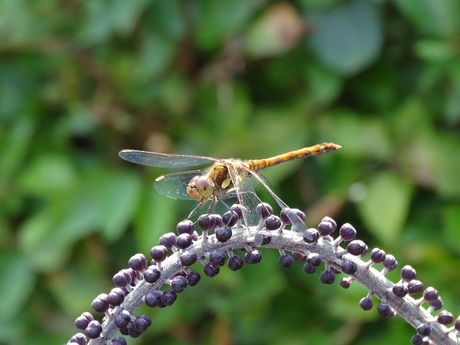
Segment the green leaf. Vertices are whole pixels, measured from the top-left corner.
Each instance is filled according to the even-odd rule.
[[[131,219],[134,212],[138,204],[140,188],[141,187],[139,178],[132,173],[118,172],[108,170],[104,170],[96,179],[95,184],[95,191],[98,222],[102,227],[105,238],[111,241],[118,239],[126,229],[127,225]]]
[[[135,233],[139,248],[147,250],[151,247],[152,238],[158,238],[163,234],[169,232],[175,232],[178,221],[179,207],[179,203],[190,206],[190,212],[196,204],[195,202],[190,202],[183,200],[173,200],[157,193],[153,188],[153,184],[149,184],[151,185],[143,188],[141,198],[138,207],[136,208],[135,223]]]
[[[70,158],[61,155],[51,154],[44,154],[37,157],[30,165],[28,169],[24,171],[19,180],[20,185],[24,194],[47,198],[53,197],[56,194],[68,189],[73,186],[76,180],[76,174]]]
[[[18,312],[22,311],[26,302],[33,290],[36,276],[27,261],[17,253],[9,253],[4,251],[0,253],[0,275],[2,278],[3,282],[0,286],[0,293],[2,297],[0,300],[0,320],[15,317]],[[0,324],[1,325],[5,324],[2,320]]]
[[[339,6],[328,12],[314,16],[310,16],[310,25],[312,28],[312,33],[310,37],[310,42],[311,46],[323,63],[338,72],[347,75],[354,74],[368,66],[377,56],[380,51],[383,41],[382,25],[378,7],[374,2],[366,0],[355,0]]]
[[[102,0],[98,1],[83,2],[85,13],[82,35],[82,39],[88,42],[98,43],[108,39],[112,34],[117,33],[124,35],[130,33],[134,28],[137,18],[148,3],[148,0],[134,0],[130,1],[118,0]]]
[[[458,31],[460,27],[460,22],[458,19],[458,15],[460,12],[460,2],[457,0],[420,0],[416,1],[396,0],[394,2],[405,15],[423,32],[440,37],[447,37]]]
[[[206,50],[214,49],[223,43],[226,36],[243,30],[244,26],[249,20],[250,16],[263,4],[264,0],[254,1],[239,0],[225,1],[204,0],[199,2],[197,22],[197,29],[195,33],[197,36],[197,40],[200,47]]]
[[[453,203],[448,205],[444,208],[443,217],[443,236],[447,245],[453,249],[456,253],[460,253],[460,241],[457,240],[460,238],[460,208],[458,204]]]
[[[370,179],[364,187],[364,196],[361,200],[357,202],[357,208],[364,222],[370,231],[376,238],[384,243],[395,243],[397,240],[406,222],[412,195],[413,187],[401,179],[400,177],[390,173],[381,173]]]
[[[444,62],[451,58],[455,57],[458,53],[457,48],[448,41],[444,40],[424,39],[426,40],[419,40],[415,45],[415,50],[417,55],[422,59],[428,62]]]

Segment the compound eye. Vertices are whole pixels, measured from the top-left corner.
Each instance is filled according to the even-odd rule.
[[[202,193],[202,192],[206,194],[209,190],[210,188],[210,184],[207,178],[203,176],[196,176],[196,180],[195,178],[192,179],[195,179],[195,185],[199,192]]]
[[[212,187],[207,177],[203,176],[194,176],[190,181],[187,187],[187,193],[194,199],[200,202],[207,199],[211,197],[213,193]]]
[[[196,186],[196,180],[200,177],[198,176],[194,176],[190,181],[187,186],[187,192],[189,196],[196,200],[200,202],[204,199],[203,198],[199,193]]]

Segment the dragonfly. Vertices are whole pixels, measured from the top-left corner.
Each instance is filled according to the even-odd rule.
[[[251,160],[225,159],[194,155],[170,154],[138,150],[126,149],[119,152],[119,157],[130,162],[142,165],[164,168],[188,168],[202,166],[206,164],[213,164],[204,170],[196,170],[167,174],[156,178],[154,186],[158,193],[174,199],[189,199],[197,201],[198,205],[193,209],[188,218],[192,216],[194,212],[207,202],[211,201],[211,211],[218,202],[225,204],[222,199],[236,197],[239,203],[251,212],[255,208],[247,205],[255,203],[247,200],[258,198],[253,191],[254,184],[259,183],[270,193],[282,210],[288,211],[289,207],[275,194],[264,177],[259,172],[259,171],[278,164],[300,158],[323,154],[340,149],[340,145],[326,142],[267,158]],[[303,221],[291,212],[286,212],[291,223],[301,228],[306,228]],[[249,229],[250,221],[249,217],[243,213],[245,225]]]

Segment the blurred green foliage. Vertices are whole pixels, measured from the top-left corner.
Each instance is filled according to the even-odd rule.
[[[152,180],[167,171],[130,165],[117,158],[117,151],[126,148],[220,157],[259,158],[326,141],[343,145],[343,149],[328,155],[284,164],[265,172],[277,194],[291,205],[306,210],[310,227],[326,215],[356,225],[360,238],[395,255],[401,265],[410,264],[417,269],[424,283],[438,288],[449,311],[459,312],[460,206],[460,4],[457,0],[381,1],[362,0],[230,1],[64,0],[1,0],[0,5],[0,277],[0,344],[39,344],[64,343],[75,331],[72,320],[89,307],[94,296],[111,288],[111,277],[135,252],[147,253],[162,233],[172,231],[194,206],[192,202],[170,200],[152,191]],[[150,331],[129,344],[354,344],[407,343],[414,331],[401,320],[380,321],[375,311],[363,312],[357,305],[366,290],[356,285],[346,292],[337,285],[321,286],[317,275],[305,276],[299,263],[286,272],[277,266],[277,252],[264,251],[263,263],[235,273],[225,269],[215,279],[204,278],[197,287],[187,289],[173,307],[161,310],[143,310],[154,318]],[[259,191],[264,200],[270,201],[268,194]]]

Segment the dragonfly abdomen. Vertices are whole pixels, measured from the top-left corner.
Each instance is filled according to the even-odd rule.
[[[333,143],[323,143],[293,151],[287,153],[264,159],[256,160],[250,160],[246,162],[248,166],[252,171],[256,171],[261,170],[267,167],[298,158],[300,158],[327,153],[341,148],[341,146]]]

